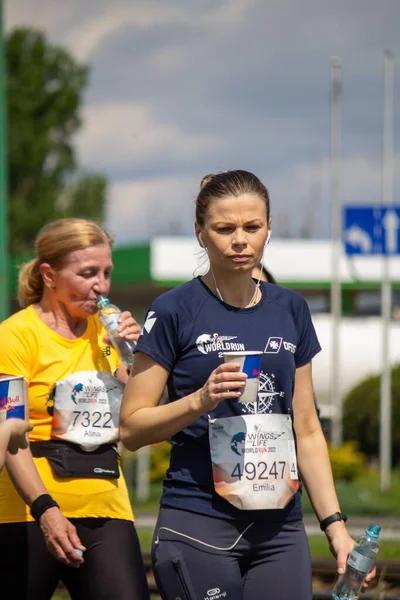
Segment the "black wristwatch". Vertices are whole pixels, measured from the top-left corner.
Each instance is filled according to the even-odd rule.
[[[327,517],[320,522],[320,527],[323,532],[326,528],[333,523],[337,521],[341,521],[346,522],[347,520],[347,515],[341,512],[337,512]]]

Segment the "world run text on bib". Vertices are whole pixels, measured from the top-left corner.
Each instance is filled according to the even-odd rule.
[[[64,440],[78,444],[81,448],[87,451],[95,450],[100,445],[117,441],[118,437],[120,408],[124,385],[109,373],[97,371],[82,371],[73,374],[55,384],[53,392],[54,398],[54,407],[52,427],[52,438]]]
[[[291,417],[287,415],[277,414],[257,414],[214,419],[209,419],[209,435],[213,477],[215,490],[220,496],[239,509],[250,510],[280,509],[285,507],[299,488],[296,456]]]

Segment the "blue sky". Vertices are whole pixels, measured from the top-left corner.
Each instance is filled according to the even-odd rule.
[[[388,48],[397,55],[394,130],[395,168],[395,203],[400,189],[398,173],[400,164],[399,127],[400,1],[391,0],[199,0],[11,0],[5,0],[6,27],[29,26],[42,29],[52,42],[66,46],[79,59],[92,65],[91,77],[82,112],[84,125],[75,142],[83,166],[106,173],[110,181],[107,220],[120,245],[162,234],[192,234],[195,199],[199,181],[205,173],[232,168],[244,168],[255,172],[270,189],[274,235],[297,237],[304,228],[317,238],[329,237],[329,114],[330,56],[340,56],[343,66],[341,191],[343,203],[368,204],[381,201],[383,94],[383,51]]]

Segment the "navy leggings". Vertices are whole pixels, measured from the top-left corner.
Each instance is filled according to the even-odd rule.
[[[143,561],[135,528],[132,522],[124,520],[96,518],[71,519],[83,544],[87,549],[84,555],[85,562],[78,568],[71,568],[56,560],[47,549],[39,526],[35,523],[13,523],[0,525],[0,582],[3,590],[9,590],[9,597],[15,600],[50,600],[60,581],[66,586],[73,600],[150,600]]]
[[[312,600],[312,572],[309,546],[302,521],[279,523],[222,520],[186,511],[167,508],[161,508],[154,535],[152,553],[154,574],[163,600],[287,600]]]

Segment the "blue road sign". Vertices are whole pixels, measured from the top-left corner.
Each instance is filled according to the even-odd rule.
[[[363,207],[354,205],[355,206],[345,206],[343,210],[343,228],[342,237],[347,255],[395,255],[400,253],[400,206]]]

